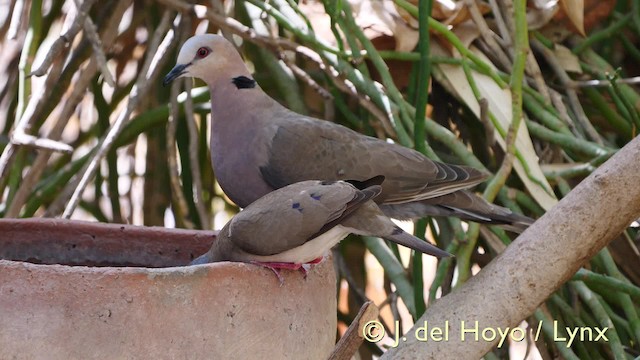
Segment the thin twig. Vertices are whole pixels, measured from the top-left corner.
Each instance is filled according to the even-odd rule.
[[[102,35],[102,42],[108,47],[112,45],[118,36],[118,25],[121,21],[123,15],[130,5],[130,1],[120,1],[114,8],[105,26],[105,30]],[[75,177],[68,182],[62,192],[59,192],[57,197],[46,209],[44,216],[56,216],[61,212],[75,187],[79,182],[79,177]],[[89,59],[89,64],[83,71],[79,63],[77,65],[80,69],[80,80],[85,76],[89,76],[89,82],[97,70],[97,65],[93,59]],[[74,61],[72,59],[68,64],[62,76],[67,72],[71,73],[65,81],[67,88],[70,86],[72,77],[77,71],[77,68],[68,68]],[[68,112],[68,116],[64,116],[64,111],[59,118],[67,124],[76,105],[65,103],[65,108]],[[73,59],[81,59],[85,48],[82,41],[70,58]],[[62,95],[57,101],[58,103],[62,102]],[[74,94],[77,87],[75,83],[73,89]],[[78,96],[85,95],[82,91]],[[59,136],[53,137],[58,139]]]
[[[335,261],[340,274],[346,281],[350,289],[355,295],[359,303],[364,303],[370,301],[366,295],[364,290],[358,286],[349,269],[343,255],[338,252],[339,251],[334,251],[333,254],[334,261]]]
[[[531,39],[531,47],[542,54],[549,65],[554,71],[560,81],[565,87],[569,103],[581,127],[586,133],[591,140],[602,146],[604,142],[601,137],[595,129],[584,112],[576,91],[570,87],[572,81],[550,49],[549,49],[535,39]]]
[[[86,90],[94,76],[97,69],[95,61],[90,61],[85,69],[80,70],[80,75],[74,83],[73,90],[64,101],[60,103],[64,104],[57,121],[47,136],[51,139],[58,139],[62,133],[78,103],[82,100]],[[33,187],[40,178],[52,153],[48,151],[43,151],[38,154],[17,191],[7,211],[6,217],[17,217],[21,208],[32,194]]]
[[[96,0],[85,0],[78,6],[77,1],[75,2],[76,6],[75,10],[76,12],[74,20],[64,34],[63,34],[51,44],[50,49],[45,56],[41,64],[34,70],[29,75],[40,76],[44,75],[54,60],[60,53],[60,52],[70,44],[78,33],[83,27],[89,11]]]
[[[182,189],[177,161],[176,142],[176,134],[178,115],[178,108],[177,98],[179,83],[175,81],[171,87],[170,92],[171,96],[170,109],[170,114],[168,119],[166,137],[166,141],[168,160],[168,167],[172,198],[174,206],[175,221],[177,226],[191,229],[195,228],[194,224],[189,219],[189,210],[187,202]]]
[[[17,146],[26,144],[35,146],[35,143],[49,147],[54,147],[66,152],[74,150],[67,145],[53,140],[39,139],[28,135],[32,125],[36,120],[36,115],[43,106],[44,100],[58,80],[64,64],[63,60],[59,58],[51,70],[44,84],[39,92],[33,95],[20,117],[10,137],[11,142],[6,146],[0,158],[0,179],[4,176],[15,154]]]
[[[505,48],[510,47],[512,43],[511,33],[508,29],[501,11],[500,12],[500,8],[495,0],[489,0],[489,3],[492,10],[492,14],[497,26],[500,35],[498,38],[502,44]]]
[[[365,336],[363,332],[371,330],[371,322],[376,320],[379,314],[379,309],[373,302],[369,301],[362,305],[358,313],[347,330],[337,343],[333,351],[328,358],[330,360],[349,360],[353,357],[365,338]]]
[[[568,85],[570,88],[591,87],[607,87],[611,86],[610,80],[602,80],[595,79],[591,80],[580,81],[574,80]],[[640,84],[640,76],[635,76],[637,77],[623,78],[616,79],[616,82],[624,84],[629,84],[631,85]]]
[[[569,115],[568,110],[565,105],[562,99],[562,95],[555,90],[551,90],[550,93],[551,98],[551,102],[557,111],[559,115],[558,117],[564,121],[567,125],[569,129],[575,130],[575,124],[573,120]]]
[[[7,33],[7,38],[11,40],[15,40],[17,38],[17,34],[20,32],[19,28],[22,23],[22,17],[24,16],[25,2],[24,0],[17,0],[13,8],[13,11],[8,32]]]
[[[490,112],[489,111],[489,107],[487,98],[482,98],[478,99],[479,109],[480,107],[480,113],[479,120],[483,125],[485,131],[485,135],[486,141],[489,146],[493,146],[496,142],[495,135],[495,127],[491,121],[489,117]]]
[[[10,140],[12,144],[17,145],[23,145],[33,147],[38,149],[62,152],[67,153],[72,153],[74,149],[70,146],[68,144],[53,140],[45,138],[39,138],[35,136],[27,134],[23,132],[18,132],[14,131],[10,136]]]
[[[547,104],[551,102],[550,90],[546,83],[544,79],[539,65],[533,53],[529,52],[527,55],[527,60],[526,64],[525,73],[530,76],[533,80],[533,85],[531,79],[527,78],[529,84],[533,87],[537,89],[540,94]]]
[[[97,150],[84,168],[79,183],[73,192],[69,201],[62,215],[65,218],[69,218],[79,203],[81,195],[88,184],[89,180],[94,177],[100,162],[111,148],[116,137],[120,133],[126,122],[137,107],[142,97],[146,94],[149,89],[149,83],[154,80],[157,76],[163,63],[167,61],[167,57],[164,55],[169,47],[173,47],[175,44],[173,31],[168,31],[171,24],[169,12],[165,12],[149,43],[147,51],[150,56],[146,58],[132,91],[125,111],[122,111],[99,144]],[[161,42],[163,34],[167,34]],[[152,57],[150,54],[156,54]]]
[[[202,179],[199,157],[198,131],[195,122],[193,100],[191,96],[191,92],[193,85],[193,81],[183,81],[185,91],[187,96],[184,105],[184,115],[185,113],[189,137],[189,155],[191,172],[193,185],[193,200],[203,229],[211,229],[211,217],[206,208],[204,203]],[[184,42],[189,35],[191,21],[191,17],[184,17],[182,21],[182,37],[181,42]],[[172,110],[177,107],[177,103],[172,100]],[[173,143],[167,147],[174,148]],[[174,123],[178,120],[174,117],[173,121]]]
[[[476,25],[480,35],[489,48],[490,54],[496,58],[503,70],[510,72],[512,67],[511,60],[495,39],[494,32],[490,29],[475,0],[464,0],[464,4],[465,4],[473,21]]]
[[[90,17],[87,16],[86,11],[83,7],[84,3],[80,5],[79,0],[74,1],[80,17],[84,17],[84,24],[83,26],[87,40],[91,43],[93,51],[93,55],[95,58],[106,83],[114,89],[116,86],[113,76],[107,66],[107,62],[102,43],[97,32],[96,27]]]

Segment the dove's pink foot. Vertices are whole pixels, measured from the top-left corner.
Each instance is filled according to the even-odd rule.
[[[320,257],[304,264],[299,263],[279,262],[268,262],[252,261],[251,263],[265,267],[270,269],[274,272],[278,279],[281,285],[284,283],[284,280],[280,273],[280,269],[297,270],[303,273],[304,278],[306,279],[308,272],[308,265],[312,265],[320,263],[323,259],[323,257]]]
[[[280,282],[280,286],[284,284],[284,280],[280,273],[280,269],[284,269],[295,270],[303,269],[302,264],[298,263],[276,262],[268,262],[252,261],[251,263],[265,267],[271,269],[274,273]],[[303,271],[306,277],[306,270]]]
[[[321,262],[324,258],[325,257],[319,257],[311,261],[306,263],[307,264],[317,264]]]

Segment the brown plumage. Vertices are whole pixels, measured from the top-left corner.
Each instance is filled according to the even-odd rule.
[[[286,186],[270,193],[257,200],[235,216],[223,227],[209,252],[195,260],[192,264],[198,264],[221,261],[239,261],[248,262],[305,264],[324,256],[327,251],[350,233],[380,237],[431,255],[439,257],[448,256],[448,253],[402,230],[380,211],[373,199],[380,194],[383,177],[379,176],[363,182],[327,181],[305,181]]]
[[[211,146],[213,165],[219,183],[230,199],[243,208],[269,192],[287,185],[306,180],[363,180],[382,174],[386,179],[376,200],[383,212],[389,216],[400,219],[420,218],[426,216],[456,216],[466,220],[505,225],[510,229],[521,230],[533,221],[529,218],[513,213],[509,210],[489,203],[466,189],[486,180],[487,174],[471,167],[447,164],[434,161],[411,149],[360,134],[343,126],[298,114],[287,109],[264,93],[256,83],[233,45],[221,36],[208,34],[191,37],[181,48],[176,67],[164,78],[165,85],[177,77],[190,76],[201,78],[208,84],[211,93],[212,115]]]

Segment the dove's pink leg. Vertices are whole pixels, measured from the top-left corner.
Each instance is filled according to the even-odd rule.
[[[280,274],[280,269],[297,270],[301,271],[305,279],[307,277],[308,271],[303,265],[311,265],[320,263],[323,259],[323,257],[319,257],[307,263],[303,264],[299,263],[277,262],[268,262],[252,261],[251,263],[265,267],[271,269],[275,274],[282,285],[284,282],[284,280]]]

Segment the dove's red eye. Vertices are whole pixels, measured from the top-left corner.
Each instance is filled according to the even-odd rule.
[[[203,58],[207,56],[210,52],[210,49],[206,47],[202,47],[197,50],[197,55],[199,58]]]

